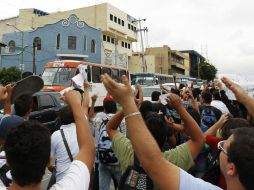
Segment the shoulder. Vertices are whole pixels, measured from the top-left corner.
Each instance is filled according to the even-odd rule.
[[[196,178],[184,171],[185,170],[180,169],[180,181],[179,190],[187,190],[185,189],[192,190],[200,189],[205,190],[221,190],[221,188],[220,188],[202,180],[203,179]]]
[[[78,160],[76,160],[71,163],[71,164],[68,171],[64,177],[51,188],[52,190],[63,189],[74,189],[87,190],[89,186],[90,180],[90,174],[88,169],[86,165],[82,162]]]

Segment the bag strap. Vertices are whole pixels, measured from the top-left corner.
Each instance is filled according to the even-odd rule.
[[[65,137],[63,129],[60,129],[62,138],[63,138],[63,140],[66,150],[71,161],[72,162],[73,161],[73,157],[71,153],[67,142]]]

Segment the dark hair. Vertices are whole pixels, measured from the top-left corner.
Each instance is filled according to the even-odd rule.
[[[58,115],[60,119],[61,125],[67,125],[75,122],[73,114],[71,108],[68,106],[64,106],[66,107],[62,107],[59,111],[59,115]]]
[[[186,86],[182,83],[180,83],[179,86],[179,90],[181,90]]]
[[[212,94],[208,91],[203,91],[201,94],[201,96],[204,102],[208,104],[210,104],[212,100]]]
[[[13,179],[19,186],[23,187],[27,185],[35,184],[40,183],[45,172],[45,169],[48,163],[50,154],[50,134],[47,128],[41,124],[37,122],[33,121],[27,121],[22,124],[12,129],[7,137],[4,147],[6,154],[7,162],[10,168]]]
[[[106,113],[116,113],[117,109],[116,102],[112,100],[108,100],[104,102],[103,106]]]
[[[162,116],[157,113],[153,112],[149,112],[146,116],[144,120],[145,120],[146,125],[154,138],[158,144],[159,147],[162,148],[166,140],[168,134],[168,130],[169,128],[166,124],[163,116]]]
[[[14,107],[16,115],[20,116],[21,117],[25,116],[30,110],[32,107],[32,101],[33,103],[32,95],[28,94],[26,94],[19,96],[14,102]]]
[[[244,128],[240,128],[233,130],[233,139],[229,146],[228,151],[227,149],[228,155],[228,161],[234,163],[236,167],[240,182],[244,186],[246,190],[250,190],[253,189],[254,185],[254,169],[253,171],[254,165],[254,129],[246,127],[248,128],[242,127]]]
[[[160,115],[160,111],[162,115],[165,116],[166,116],[166,111],[167,113],[166,107],[167,106],[165,106],[161,103],[154,103],[153,106],[153,112],[159,113]]]
[[[180,94],[180,90],[172,88],[171,91],[171,93],[175,94],[179,96],[180,96],[181,92]]]
[[[158,101],[159,99],[159,95],[160,97],[161,93],[157,91],[153,91],[151,95],[151,100],[154,101]]]
[[[214,90],[212,93],[214,101],[215,100],[220,100],[221,98],[221,96],[219,90]]]
[[[145,101],[143,101],[140,106],[139,111],[140,111],[143,118],[145,118],[147,113],[153,111],[153,103],[147,100]]]
[[[232,133],[232,129],[240,128],[245,127],[252,127],[250,123],[246,120],[241,118],[234,118],[230,119],[224,123],[220,130],[221,136],[224,140],[228,139],[231,135]]]
[[[194,109],[195,108],[189,107],[186,109],[188,113],[189,113],[199,126],[201,126],[201,121],[200,114]]]

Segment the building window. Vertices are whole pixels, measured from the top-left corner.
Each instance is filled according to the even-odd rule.
[[[131,27],[129,23],[128,25],[128,29],[132,28]]]
[[[57,37],[56,49],[60,49],[60,34],[58,34]]]
[[[41,39],[39,37],[35,37],[37,38],[34,38],[33,43],[35,48],[36,46],[37,50],[41,50]]]
[[[11,40],[8,45],[9,47],[9,52],[15,52],[15,41]]]
[[[134,27],[134,32],[136,32],[136,27]]]
[[[110,38],[111,37],[107,36],[107,42],[110,42]]]
[[[91,43],[91,52],[94,53],[95,53],[96,49],[96,44],[95,40],[92,40]]]
[[[122,26],[124,26],[124,21],[122,19]]]
[[[117,18],[118,17],[114,16],[114,22],[117,23]]]
[[[128,49],[130,49],[130,44],[128,42]]]
[[[103,35],[103,41],[106,41],[106,35]]]
[[[133,32],[133,25],[131,25],[131,29]]]
[[[121,20],[122,19],[118,18],[118,24],[121,24]]]
[[[115,40],[114,38],[111,38],[111,43],[114,44]]]
[[[114,15],[110,14],[110,20],[113,21],[113,16]]]
[[[122,46],[123,47],[124,47],[124,43],[123,40],[121,44]]]
[[[75,50],[76,50],[76,43],[77,37],[75,36],[68,36],[68,49]]]
[[[88,50],[87,49],[87,38],[85,34],[84,36],[84,51]]]
[[[127,48],[127,42],[125,42],[125,48]]]

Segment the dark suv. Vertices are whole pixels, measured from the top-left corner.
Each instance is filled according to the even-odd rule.
[[[52,133],[60,128],[59,127],[57,123],[58,121],[57,116],[58,118],[58,113],[60,108],[64,106],[66,104],[61,100],[60,99],[60,93],[58,92],[41,91],[36,93],[33,96],[33,104],[32,111],[31,111],[29,119],[32,120],[36,120],[48,127],[51,133]]]

